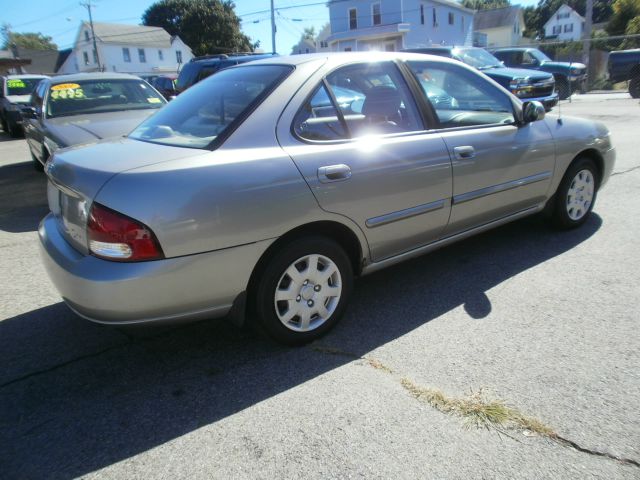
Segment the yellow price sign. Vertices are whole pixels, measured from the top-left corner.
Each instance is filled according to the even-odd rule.
[[[159,98],[155,97],[148,97],[147,99],[148,103],[152,103],[156,104],[161,103],[161,100]]]
[[[55,90],[54,91],[52,87],[51,95],[51,99],[55,100],[62,99],[80,99],[85,98],[84,92],[82,88],[71,89],[59,90]]]
[[[51,91],[56,91],[74,89],[79,89],[80,85],[76,83],[64,83],[62,84],[58,84],[51,87]]]

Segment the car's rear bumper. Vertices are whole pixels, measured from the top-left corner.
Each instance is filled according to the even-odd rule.
[[[259,258],[273,240],[268,240],[216,251],[154,261],[124,263],[107,261],[79,253],[63,238],[58,229],[57,221],[50,213],[39,226],[40,250],[47,273],[67,304],[81,316],[96,322],[114,324],[127,324],[157,322],[170,322],[188,319],[212,318],[225,315],[231,308],[235,298],[246,289],[251,273]]]

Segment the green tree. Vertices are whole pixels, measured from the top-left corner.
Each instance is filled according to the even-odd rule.
[[[309,27],[305,27],[303,31],[303,33],[301,39],[311,40],[315,40],[316,34],[315,28],[316,27],[313,26]]]
[[[630,34],[627,31],[627,26],[636,20],[634,18],[640,16],[640,0],[615,0],[613,3],[613,13],[606,28],[607,32],[611,35],[617,35]]]
[[[636,16],[628,22],[625,31],[625,35],[640,35],[640,15]],[[632,38],[625,38],[621,45],[621,49],[625,49],[640,48],[640,37],[634,37]]]
[[[230,0],[160,0],[153,4],[143,13],[142,20],[144,25],[162,27],[171,35],[178,35],[192,50],[195,55],[200,55],[241,51],[253,51],[258,44],[252,44],[249,38],[241,32],[239,18],[235,12],[235,3]]]
[[[486,10],[507,7],[511,5],[510,0],[462,0],[461,4],[466,8],[477,10]]]
[[[14,45],[25,49],[36,50],[57,50],[57,45],[52,41],[52,37],[44,35],[40,33],[31,32],[25,33],[20,33],[12,32],[9,25],[5,24],[2,28],[2,32],[3,44],[2,49],[9,49]]]

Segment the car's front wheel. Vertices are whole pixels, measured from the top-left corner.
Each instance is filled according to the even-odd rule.
[[[587,157],[582,157],[575,161],[567,170],[556,193],[552,219],[554,225],[560,228],[567,229],[578,227],[586,221],[594,206],[599,185],[599,175],[598,170],[593,160]]]
[[[269,336],[282,343],[296,345],[307,343],[325,334],[336,324],[343,313],[353,288],[353,271],[350,260],[343,248],[331,239],[315,236],[309,236],[296,239],[282,246],[271,258],[263,271],[255,292],[255,309],[260,325]]]

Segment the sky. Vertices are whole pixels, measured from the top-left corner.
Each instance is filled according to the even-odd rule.
[[[86,8],[80,6],[80,0],[30,0],[23,2],[12,0],[0,0],[0,24],[9,23],[15,32],[40,32],[51,37],[60,49],[70,48],[73,44],[81,21],[89,19]],[[275,0],[276,13],[276,51],[281,54],[289,54],[293,45],[298,42],[304,28],[314,26],[317,32],[329,19],[328,9],[321,0]],[[254,41],[260,40],[260,48],[271,52],[270,0],[235,0],[236,12],[242,20],[242,31]],[[93,21],[98,22],[107,22],[140,25],[142,13],[155,2],[151,0],[91,0],[95,5],[93,9]],[[306,4],[317,4],[308,6],[299,6]]]
[[[24,2],[13,0],[0,0],[0,24],[9,23],[15,32],[40,32],[51,37],[60,49],[70,48],[73,44],[81,21],[89,19],[86,8],[80,6],[80,0],[28,0]],[[314,27],[317,33],[329,20],[329,11],[323,0],[275,0],[276,14],[276,51],[281,54],[289,54],[293,45],[297,44],[305,27]],[[242,31],[254,41],[260,41],[260,48],[271,52],[270,0],[235,0],[236,12],[242,20]],[[93,19],[97,22],[108,22],[139,25],[144,10],[153,4],[153,0],[91,0],[96,5],[93,9]],[[520,0],[519,4],[524,6],[537,4],[537,0]]]

